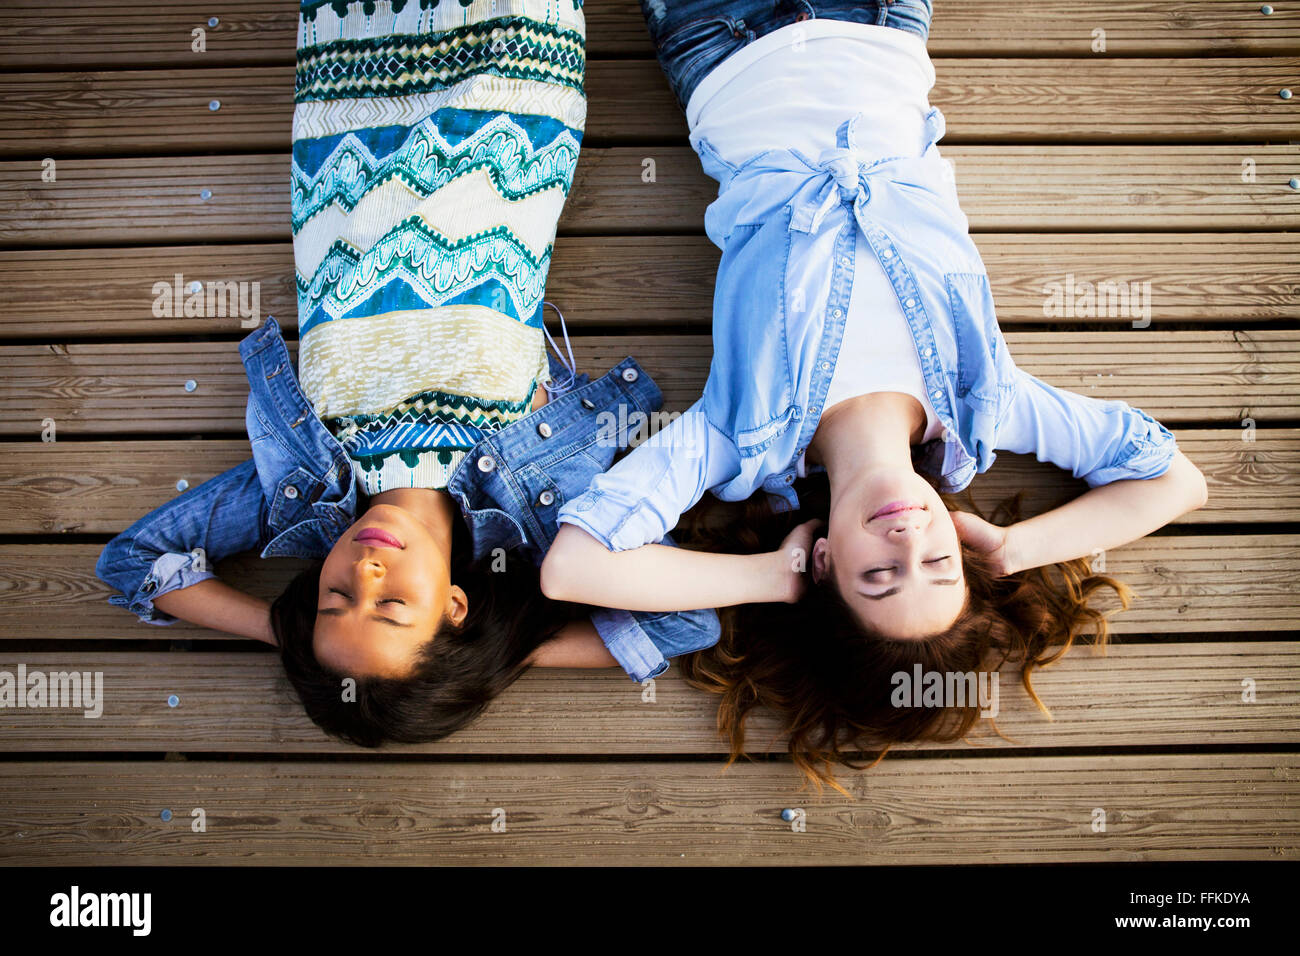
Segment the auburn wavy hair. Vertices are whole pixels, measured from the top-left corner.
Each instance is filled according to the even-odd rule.
[[[1008,662],[1019,665],[1022,684],[1042,713],[1052,716],[1032,686],[1032,672],[1061,658],[1084,632],[1093,632],[1092,646],[1103,654],[1109,636],[1105,613],[1088,605],[1092,595],[1110,587],[1127,610],[1134,592],[1116,578],[1093,573],[1086,558],[997,577],[985,556],[962,542],[961,553],[969,595],[964,610],[948,630],[927,640],[896,640],[863,629],[830,580],[817,584],[809,567],[804,597],[797,603],[744,605],[720,610],[722,632],[717,645],[679,660],[680,669],[690,684],[720,696],[716,726],[730,744],[731,762],[744,755],[747,721],[760,706],[775,713],[795,765],[820,792],[824,784],[850,795],[834,778],[835,764],[858,770],[878,764],[895,742],[952,741],[965,736],[979,718],[979,701],[956,707],[896,706],[892,700],[897,672],[912,672],[918,663],[925,672],[991,674]],[[829,488],[824,473],[804,478],[799,512],[774,513],[761,494],[738,506],[707,498],[687,515],[677,533],[687,546],[741,554],[775,550],[798,522],[829,515]],[[940,495],[949,510],[968,510],[999,526],[1019,520],[1023,491],[1001,502],[989,517],[984,515],[967,492],[962,499]],[[874,757],[869,764],[854,762],[855,752]]]

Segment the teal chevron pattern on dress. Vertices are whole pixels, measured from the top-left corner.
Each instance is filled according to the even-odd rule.
[[[540,316],[557,223],[573,181],[585,123],[585,24],[580,0],[305,0],[300,4],[291,193],[300,340],[300,379],[312,406],[346,449],[361,489],[371,495],[396,487],[442,488],[475,442],[527,414],[537,387],[549,378]]]
[[[484,168],[503,197],[515,200],[554,186],[569,190],[581,142],[562,123],[500,113],[456,110],[443,111],[412,128],[401,128],[406,135],[399,147],[383,154],[391,128],[368,144],[366,134],[346,133],[333,145],[327,140],[304,141],[295,153],[293,168],[293,226],[295,233],[306,220],[334,202],[349,212],[374,187],[396,176],[417,195],[426,196],[474,168]],[[467,136],[448,135],[437,128],[438,121],[463,124],[468,120],[476,125]],[[319,158],[314,154],[329,151]]]
[[[540,311],[551,254],[537,258],[504,226],[452,244],[429,230],[417,216],[404,221],[360,258],[346,243],[336,243],[318,267],[309,288],[298,278],[301,334],[318,322],[344,317],[359,309],[370,313],[411,307],[419,303],[465,301],[479,302],[531,325]],[[376,289],[384,301],[376,302]]]

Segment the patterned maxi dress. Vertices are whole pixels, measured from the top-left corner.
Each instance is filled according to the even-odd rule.
[[[370,495],[397,487],[443,488],[460,461],[485,432],[503,428],[529,412],[535,390],[548,379],[541,306],[558,219],[571,186],[585,122],[585,27],[580,0],[303,0],[300,9],[292,157],[292,210],[300,341],[300,379],[309,402],[346,449],[361,490]]]

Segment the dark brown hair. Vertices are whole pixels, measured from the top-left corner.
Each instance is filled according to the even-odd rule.
[[[444,622],[420,649],[412,674],[400,678],[356,677],[355,700],[344,700],[342,682],[345,676],[320,664],[313,651],[321,561],[298,574],[272,605],[271,618],[285,672],[310,718],[327,733],[362,746],[375,747],[387,742],[417,743],[440,739],[468,724],[525,671],[529,654],[584,611],[579,605],[550,601],[541,595],[537,570],[521,552],[510,552],[504,568],[494,566],[491,555],[474,563],[468,529],[462,520],[453,521],[452,580],[467,592],[469,611],[459,628]]]
[[[732,761],[744,754],[747,720],[761,706],[775,713],[794,763],[819,790],[825,783],[848,795],[834,779],[833,764],[862,769],[850,756],[855,752],[874,753],[873,767],[895,743],[926,740],[951,741],[964,737],[980,716],[978,702],[956,707],[895,706],[891,698],[897,672],[911,672],[918,663],[925,672],[964,673],[996,672],[1006,662],[1019,663],[1022,684],[1039,709],[1051,716],[1032,687],[1032,672],[1061,658],[1084,632],[1094,631],[1093,646],[1104,652],[1109,632],[1104,614],[1089,605],[1089,598],[1101,588],[1112,588],[1127,609],[1133,592],[1115,578],[1094,574],[1085,558],[997,578],[985,556],[962,543],[961,551],[968,592],[966,606],[950,628],[926,640],[895,640],[862,628],[829,579],[817,584],[809,569],[804,597],[798,603],[746,605],[721,610],[722,636],[715,646],[680,660],[681,671],[692,685],[719,695],[718,730],[730,743]],[[687,515],[679,534],[687,545],[722,551],[754,553],[774,549],[797,523],[829,513],[829,489],[823,473],[805,478],[800,511],[774,514],[761,495],[737,507],[708,499]],[[1019,519],[1021,494],[1001,503],[987,520],[1003,526]],[[985,517],[967,493],[964,509]],[[941,496],[949,510],[958,510],[956,498]]]

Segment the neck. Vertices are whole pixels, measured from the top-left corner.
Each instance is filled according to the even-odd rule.
[[[925,413],[915,398],[898,392],[881,392],[859,396],[836,404],[823,415],[808,450],[809,460],[826,467],[833,497],[836,487],[852,484],[871,471],[881,468],[912,467],[911,444],[923,436],[926,422]]]
[[[458,511],[450,494],[441,490],[414,488],[400,488],[383,492],[370,498],[370,506],[379,504],[399,507],[411,514],[428,529],[438,547],[447,555],[451,556],[453,522],[459,518]]]

